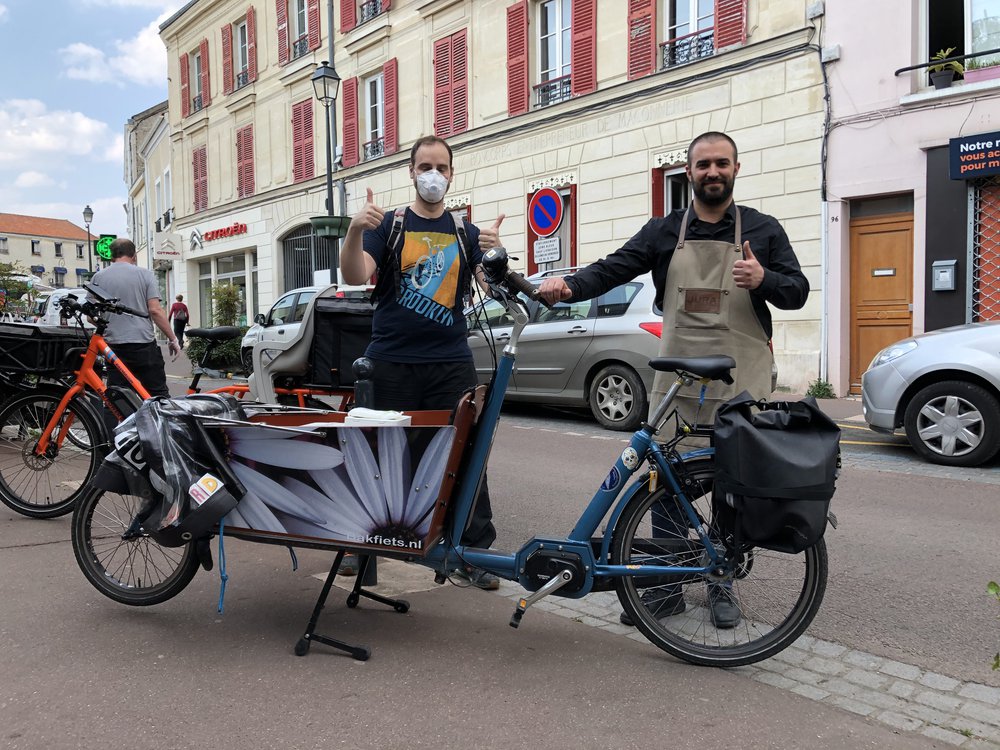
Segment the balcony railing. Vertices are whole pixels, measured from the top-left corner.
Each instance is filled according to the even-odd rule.
[[[702,30],[669,40],[661,45],[661,61],[663,69],[688,63],[700,59],[713,56],[715,51],[713,30]]]
[[[382,0],[369,0],[361,4],[358,22],[359,25],[380,15],[383,11],[382,4]]]
[[[307,34],[303,34],[291,43],[291,55],[292,59],[296,59],[306,54],[309,50],[309,42]]]
[[[536,107],[544,107],[561,102],[570,98],[571,94],[571,75],[565,75],[550,80],[533,87],[536,94]]]
[[[236,89],[240,89],[249,83],[249,70],[242,70],[236,74],[235,87]]]
[[[385,146],[383,137],[379,137],[363,145],[363,160],[366,161],[381,157],[384,153]]]
[[[191,104],[191,113],[199,112],[203,107],[203,100],[202,95],[198,95],[193,98]]]

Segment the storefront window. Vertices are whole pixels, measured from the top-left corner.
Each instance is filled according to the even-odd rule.
[[[237,325],[247,325],[246,290],[247,285],[246,270],[246,253],[240,253],[229,256],[223,256],[216,259],[216,284],[230,284],[236,286],[240,293],[240,309],[237,319]]]
[[[335,280],[338,261],[336,243],[316,236],[311,225],[304,225],[288,234],[282,241],[284,269],[283,292],[314,284],[314,272],[318,270],[331,270],[330,278]]]

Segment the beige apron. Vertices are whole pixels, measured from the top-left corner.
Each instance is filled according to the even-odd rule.
[[[757,399],[770,397],[772,358],[766,334],[753,309],[749,290],[736,287],[732,274],[733,263],[742,257],[741,224],[740,212],[736,209],[735,244],[711,240],[684,240],[692,211],[690,206],[684,215],[676,248],[668,268],[664,290],[662,332],[659,356],[701,356],[722,354],[732,356],[736,363],[733,386],[715,380],[707,386],[704,404],[699,407],[700,384],[682,390],[674,402],[681,416],[689,423],[710,425],[720,404],[746,389]],[[650,401],[650,415],[675,378],[674,374],[657,372]]]

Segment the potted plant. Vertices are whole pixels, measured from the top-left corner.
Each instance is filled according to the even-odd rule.
[[[946,62],[939,62],[928,67],[932,83],[936,89],[949,88],[956,74],[962,75],[965,69],[960,61],[954,60],[950,60]],[[931,57],[931,61],[943,61],[952,56],[956,49],[954,46],[941,50]]]
[[[988,58],[973,58],[966,61],[965,65],[964,80],[970,83],[978,81],[991,79],[1000,78],[1000,58],[996,57],[990,57]]]

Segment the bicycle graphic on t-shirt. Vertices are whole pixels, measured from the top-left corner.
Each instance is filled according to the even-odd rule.
[[[435,245],[430,237],[424,236],[421,241],[428,243],[428,253],[418,257],[410,273],[412,286],[416,289],[423,289],[444,272],[447,260],[445,250],[447,245]]]

